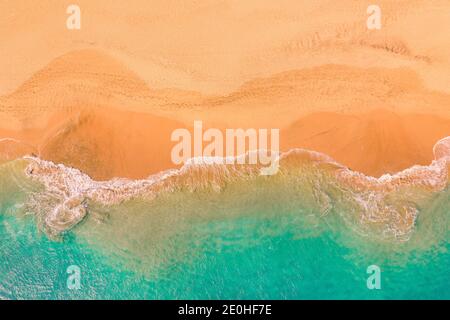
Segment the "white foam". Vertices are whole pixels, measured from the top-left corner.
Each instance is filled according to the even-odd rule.
[[[24,157],[29,163],[26,170],[27,176],[43,184],[45,191],[38,195],[33,207],[38,211],[40,206],[44,206],[43,202],[39,203],[39,197],[51,195],[51,200],[45,210],[44,225],[54,231],[59,232],[70,229],[82,220],[88,212],[88,200],[105,205],[116,205],[137,196],[151,198],[161,193],[168,192],[183,188],[194,190],[200,186],[211,186],[220,192],[220,185],[230,180],[255,179],[260,175],[261,165],[226,165],[226,158],[213,157],[191,158],[183,167],[164,171],[141,180],[133,180],[121,178],[114,178],[108,181],[95,181],[79,170],[34,157]],[[439,192],[448,186],[448,165],[450,161],[450,136],[436,143],[434,150],[437,159],[427,166],[414,166],[392,175],[388,174],[375,178],[353,171],[338,163],[327,155],[303,149],[293,149],[278,156],[277,163],[286,175],[290,169],[283,165],[283,161],[299,157],[307,160],[306,164],[332,164],[334,168],[331,174],[342,189],[347,190],[349,201],[355,201],[361,211],[360,219],[370,221],[380,221],[391,215],[389,228],[402,235],[411,230],[418,212],[413,205],[405,205],[400,201],[398,205],[388,204],[386,200],[389,193],[395,192],[404,186],[428,188],[433,192]],[[408,224],[401,227],[400,222]],[[333,206],[328,202],[327,208]],[[412,204],[415,199],[410,199]],[[396,225],[396,220],[401,221]]]

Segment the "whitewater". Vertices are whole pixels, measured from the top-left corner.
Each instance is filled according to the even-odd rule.
[[[406,240],[412,231],[421,205],[434,194],[443,191],[448,185],[448,173],[450,161],[450,136],[438,141],[433,149],[435,159],[429,166],[414,166],[393,175],[384,175],[378,178],[367,176],[349,169],[323,154],[301,149],[295,149],[281,154],[277,162],[280,168],[274,176],[261,176],[261,165],[225,165],[209,159],[193,159],[179,169],[171,169],[141,180],[133,180],[117,178],[107,181],[94,181],[80,170],[29,156],[22,158],[27,163],[25,171],[26,177],[41,186],[38,190],[26,190],[27,196],[24,206],[26,211],[36,216],[40,226],[51,236],[56,236],[73,228],[88,215],[90,205],[114,206],[136,198],[143,198],[149,201],[165,194],[180,191],[193,193],[197,190],[210,190],[218,194],[231,183],[264,181],[270,189],[270,180],[280,180],[293,181],[305,191],[299,196],[326,213],[333,207],[345,206],[347,213],[345,219],[354,225],[365,227],[377,226],[371,230],[379,236]]]

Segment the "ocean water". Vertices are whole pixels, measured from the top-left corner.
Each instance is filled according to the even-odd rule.
[[[105,186],[91,183],[88,188],[82,188],[85,181],[80,172],[34,159],[14,161],[0,166],[0,298],[5,299],[450,299],[450,225],[449,221],[450,199],[447,161],[442,167],[419,168],[399,178],[381,182],[364,179],[358,183],[375,183],[357,187],[352,176],[350,185],[335,178],[340,169],[330,162],[302,154],[286,162],[278,175],[270,178],[252,176],[251,172],[235,174],[205,167],[192,168],[187,172],[169,175],[167,185],[159,183],[161,177],[142,187],[135,182],[114,182],[115,193]],[[381,288],[373,290],[367,288],[367,267],[377,265],[381,270]],[[67,268],[74,265],[80,269],[80,289],[69,289]],[[121,199],[116,192],[130,190],[130,183],[139,193]],[[41,180],[32,178],[34,174],[51,179],[51,188]],[[73,189],[85,196],[74,205]],[[110,192],[120,202],[110,201]],[[40,164],[30,170],[30,162]],[[415,215],[411,218],[411,208],[416,208]]]
[[[209,235],[211,239],[196,244],[201,252],[194,260],[180,261],[168,266],[166,270],[146,277],[138,272],[133,272],[76,236],[69,237],[62,242],[49,240],[44,234],[39,233],[31,217],[19,220],[12,215],[2,214],[0,218],[0,233],[2,262],[0,266],[0,297],[8,299],[239,299],[438,299],[450,299],[449,243],[445,241],[427,250],[406,253],[403,261],[389,261],[365,252],[357,252],[363,248],[349,248],[343,245],[329,232],[298,240],[289,230],[277,235],[264,237],[248,245],[242,244],[242,231],[245,230],[245,237],[253,240],[258,237],[259,229],[285,222],[275,220],[239,219],[232,221],[219,221],[206,225],[198,224],[197,229],[223,229],[227,231]],[[366,284],[366,267],[372,264],[378,264],[382,271],[381,290],[368,290]],[[78,265],[81,271],[81,288],[77,290],[68,290],[66,268],[71,265]]]

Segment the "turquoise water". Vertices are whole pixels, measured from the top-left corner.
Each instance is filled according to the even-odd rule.
[[[396,204],[404,205],[408,199],[424,198],[413,205],[420,210],[411,235],[407,241],[379,236],[385,228],[367,226],[358,219],[358,207],[341,199],[354,191],[345,190],[325,179],[324,171],[316,172],[309,168],[304,175],[289,174],[278,177],[229,183],[219,192],[208,188],[167,192],[152,198],[136,198],[111,206],[89,203],[89,212],[82,222],[59,237],[51,237],[42,226],[42,216],[30,213],[25,204],[38,189],[24,175],[23,163],[14,168],[8,165],[0,169],[0,298],[5,299],[450,299],[450,191],[448,187],[435,193],[416,188],[398,189],[394,203],[391,198],[383,198],[382,209]],[[381,267],[381,290],[367,289],[367,268],[372,265]],[[80,271],[81,289],[69,289],[67,268],[76,265]],[[54,193],[48,192],[35,203],[45,211]],[[311,188],[318,176],[321,188]],[[314,205],[317,200],[326,206]],[[322,191],[317,199],[317,190]]]
[[[328,227],[338,223],[331,218],[301,227],[305,222],[287,214],[260,217],[253,215],[235,217],[205,222],[196,221],[185,235],[196,254],[193,259],[186,259],[165,265],[164,270],[144,275],[127,267],[112,255],[92,244],[80,234],[70,233],[61,241],[49,240],[47,236],[38,230],[32,217],[17,215],[4,207],[0,218],[0,297],[8,299],[223,299],[437,299],[450,299],[450,261],[447,225],[443,225],[444,239],[424,249],[416,250],[408,248],[409,244],[399,244],[396,253],[388,255],[382,250],[375,254],[378,244],[369,242],[347,231],[342,227]],[[373,264],[380,265],[381,271],[381,290],[368,290],[366,284],[366,267]],[[69,290],[66,285],[67,277],[66,268],[71,265],[78,265],[81,271],[81,290]],[[445,217],[443,222],[447,223],[447,214],[441,213],[419,220],[417,236],[430,232],[430,219]],[[318,229],[304,237],[299,236],[299,229]],[[266,233],[267,228],[280,231],[271,235]],[[448,200],[440,199],[439,206],[448,204]]]

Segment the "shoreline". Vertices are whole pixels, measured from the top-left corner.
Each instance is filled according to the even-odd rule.
[[[297,195],[310,201],[326,214],[333,206],[349,206],[360,207],[355,214],[366,221],[368,225],[380,223],[392,232],[395,238],[402,239],[410,234],[419,211],[420,204],[432,194],[445,190],[449,184],[450,152],[450,136],[439,141],[434,148],[436,159],[427,166],[414,166],[394,175],[385,175],[379,178],[371,177],[351,170],[339,164],[327,156],[313,151],[296,149],[280,155],[280,170],[273,176],[262,176],[257,165],[220,165],[207,162],[189,162],[177,170],[167,170],[140,180],[117,178],[107,181],[95,181],[79,170],[32,157],[22,158],[28,162],[24,174],[33,181],[39,183],[44,187],[42,191],[34,192],[32,199],[27,202],[27,211],[31,211],[44,221],[43,225],[48,233],[55,236],[74,227],[85,218],[91,205],[112,206],[137,198],[156,200],[161,196],[184,190],[189,194],[202,190],[209,190],[215,193],[226,191],[228,185],[248,181],[272,181],[282,187],[293,175],[298,176],[297,187],[313,188],[313,194]],[[416,199],[407,198],[408,190],[422,194]],[[343,192],[347,195],[342,199],[339,192]]]

